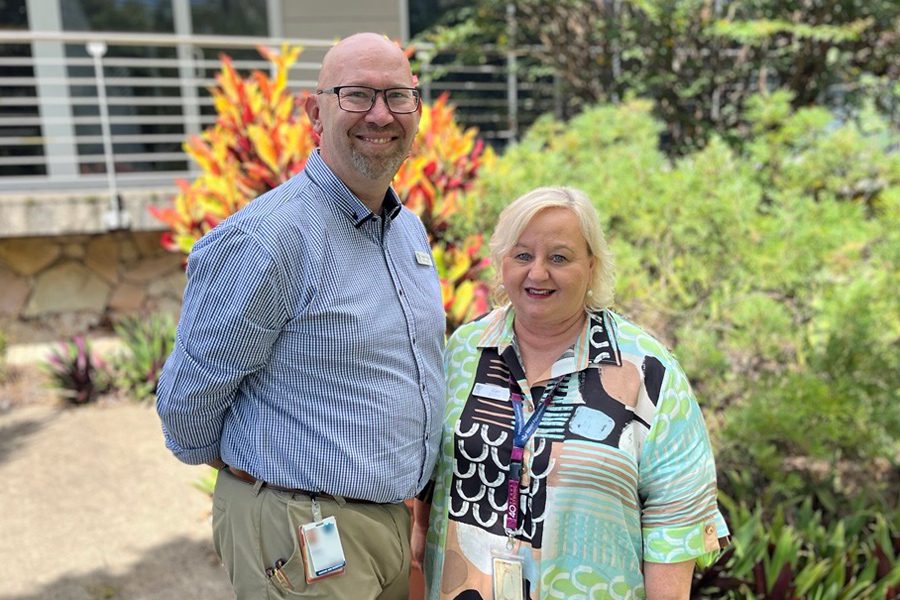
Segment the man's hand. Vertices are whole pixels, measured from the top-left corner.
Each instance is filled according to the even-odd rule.
[[[217,470],[221,470],[226,469],[228,465],[219,458],[214,459],[214,460],[207,463],[206,464],[216,469]]]
[[[424,558],[429,517],[431,506],[417,499],[412,499],[411,534],[411,538],[410,542],[411,552],[411,561],[412,567],[421,570]]]

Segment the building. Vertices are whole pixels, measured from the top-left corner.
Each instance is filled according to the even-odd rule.
[[[122,315],[178,310],[184,283],[182,257],[165,252],[159,245],[161,226],[147,211],[151,204],[169,204],[178,178],[190,180],[196,174],[181,149],[182,141],[215,121],[208,90],[225,51],[242,71],[268,67],[255,50],[260,43],[276,48],[285,42],[305,47],[300,62],[291,74],[291,86],[301,90],[313,86],[322,55],[334,40],[359,30],[379,31],[404,43],[409,38],[407,0],[332,0],[324,3],[305,0],[8,0],[0,4],[0,330],[12,344],[53,341],[82,331],[102,329]]]

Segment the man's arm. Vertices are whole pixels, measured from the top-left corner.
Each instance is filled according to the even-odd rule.
[[[426,544],[426,538],[429,522],[429,516],[432,505],[416,498],[412,500],[411,546],[411,551],[412,567],[421,569],[423,563]]]
[[[685,600],[689,598],[695,560],[674,563],[662,563],[644,562],[644,579],[646,594],[646,600]]]
[[[157,411],[162,422],[167,447],[184,463],[216,465],[220,459],[220,443],[225,417],[243,380],[264,366],[286,317],[280,273],[271,258],[252,237],[234,227],[212,232],[198,243],[191,255],[188,268],[188,280],[174,348],[163,370],[158,389]]]

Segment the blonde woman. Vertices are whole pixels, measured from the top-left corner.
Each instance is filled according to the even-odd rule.
[[[503,211],[490,243],[497,274],[494,293],[497,309],[454,332],[445,355],[448,402],[432,501],[424,567],[429,599],[579,598],[688,599],[695,558],[719,549],[728,531],[717,508],[715,465],[703,420],[685,375],[665,347],[632,323],[608,309],[613,297],[614,265],[594,208],[583,192],[565,188],[539,188],[519,198]],[[416,506],[418,533],[423,536],[426,507]]]

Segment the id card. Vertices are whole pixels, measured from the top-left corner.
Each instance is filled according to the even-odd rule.
[[[493,600],[524,600],[524,587],[523,564],[521,557],[498,553],[492,553],[492,576]]]
[[[346,562],[336,522],[334,516],[330,516],[322,520],[299,526],[299,536],[306,572],[306,581],[310,583],[330,576],[342,574],[345,570]]]

